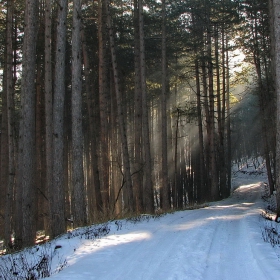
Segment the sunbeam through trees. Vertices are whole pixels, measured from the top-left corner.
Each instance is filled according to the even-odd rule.
[[[263,157],[266,163],[270,192],[275,191],[276,166],[276,143],[277,137],[275,75],[277,68],[272,58],[278,56],[275,42],[280,39],[274,35],[274,1],[202,0],[173,1],[141,0],[100,0],[96,1],[78,0],[39,0],[27,1],[1,0],[0,5],[0,89],[1,93],[0,204],[0,240],[4,240],[6,251],[17,250],[36,243],[36,231],[42,231],[52,239],[70,228],[145,213],[150,214],[166,212],[228,197],[231,192],[231,165],[245,157]],[[256,141],[256,135],[261,135],[261,141]],[[243,59],[237,62],[236,53]]]

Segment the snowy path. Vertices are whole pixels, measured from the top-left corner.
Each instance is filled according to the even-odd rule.
[[[96,241],[85,240],[76,248],[69,240],[63,240],[59,243],[73,252],[68,256],[68,266],[58,274],[54,275],[49,279],[104,279],[113,280],[118,279],[122,280],[143,279],[148,280],[187,279],[194,280],[198,279],[237,280],[280,279],[280,263],[275,250],[271,245],[263,241],[261,231],[261,222],[260,214],[264,204],[260,198],[262,188],[260,183],[243,186],[236,190],[231,197],[221,202],[213,203],[209,207],[191,211],[183,211],[168,215],[156,220],[145,221],[135,224],[124,222],[120,230],[112,226],[110,234]]]

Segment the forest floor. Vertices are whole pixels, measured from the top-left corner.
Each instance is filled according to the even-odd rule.
[[[267,206],[273,207],[273,199],[267,196],[265,190],[266,177],[264,173],[252,171],[247,168],[234,172],[233,182],[236,189],[229,198],[218,202],[210,203],[207,207],[194,210],[179,211],[159,217],[153,217],[146,215],[134,219],[114,221],[98,226],[78,229],[42,246],[47,246],[44,250],[39,246],[29,249],[29,257],[24,257],[28,260],[33,253],[33,260],[40,256],[42,265],[42,255],[47,256],[46,252],[51,252],[51,261],[46,264],[51,275],[50,279],[94,279],[123,280],[127,279],[164,280],[170,279],[237,280],[280,279],[280,224],[274,222],[264,218]],[[39,261],[35,262],[39,270]],[[8,267],[7,259],[4,267]],[[1,276],[1,261],[0,263],[0,280]]]

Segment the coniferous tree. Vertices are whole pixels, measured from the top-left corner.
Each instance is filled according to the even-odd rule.
[[[140,67],[140,63],[139,56],[140,58],[139,32],[139,13],[138,0],[134,0],[134,54],[134,108],[134,171],[133,182],[136,207],[136,212],[143,212],[143,175],[142,168],[143,170],[142,147],[141,143],[142,135],[142,107],[141,84]]]
[[[53,108],[53,156],[53,167],[52,171],[53,175],[51,188],[49,192],[50,196],[50,224],[51,238],[65,232],[66,227],[65,220],[65,183],[64,179],[65,175],[64,166],[64,115],[65,89],[65,66],[66,44],[66,31],[67,25],[66,21],[67,11],[67,0],[60,0],[57,4],[57,22],[56,37],[55,58],[54,81]]]
[[[274,37],[274,41],[275,47],[274,45],[275,54],[274,52],[275,58],[275,87],[277,99],[277,114],[276,123],[277,127],[276,142],[276,190],[277,212],[276,219],[277,222],[279,215],[280,217],[280,171],[279,173],[280,167],[280,4],[277,0],[273,0],[272,11],[273,9],[273,26],[274,34],[271,35]]]
[[[25,25],[24,34],[23,57],[23,65],[21,95],[21,123],[19,143],[19,160],[22,165],[19,180],[20,188],[22,188],[22,219],[23,223],[22,228],[22,246],[29,246],[34,244],[36,235],[35,212],[37,208],[36,203],[35,174],[35,94],[35,90],[34,86],[36,63],[36,51],[38,6],[38,1],[34,0],[25,2]]]
[[[15,170],[14,147],[14,90],[13,67],[13,21],[14,1],[7,1],[6,34],[5,71],[5,75],[4,92],[2,100],[2,120],[1,141],[2,139],[1,148],[2,148],[1,155],[2,162],[1,169],[1,184],[7,189],[3,191],[3,208],[5,209],[3,217],[4,217],[4,222],[1,229],[6,233],[3,235],[6,246],[11,246],[12,242],[13,220],[13,199]]]
[[[161,128],[162,133],[161,138],[162,144],[161,142],[162,148],[162,175],[161,173],[162,179],[162,195],[161,193],[162,201],[162,206],[163,210],[168,210],[170,207],[169,199],[168,180],[168,165],[167,150],[168,152],[167,145],[167,110],[166,106],[167,92],[167,74],[166,41],[166,11],[165,0],[162,0],[162,80],[161,113],[161,122],[162,130]]]
[[[72,176],[73,198],[73,212],[74,226],[77,227],[85,225],[87,220],[86,215],[85,190],[84,185],[83,153],[83,140],[82,117],[82,67],[81,44],[81,0],[74,0],[73,11],[72,41],[72,108],[71,106],[72,112]]]
[[[107,23],[109,31],[109,35],[110,47],[114,79],[113,80],[116,94],[117,106],[117,113],[120,132],[121,141],[123,158],[124,182],[125,186],[124,191],[124,196],[125,208],[132,212],[134,211],[133,195],[132,178],[131,179],[130,163],[128,147],[126,127],[125,122],[122,101],[122,96],[120,86],[118,65],[117,64],[116,49],[111,19],[109,8],[109,4],[108,0],[105,0],[105,8],[107,19]]]
[[[53,80],[52,75],[53,71],[52,62],[52,32],[51,34],[52,26],[52,0],[45,0],[45,36],[44,38],[45,48],[44,52],[45,56],[44,83],[45,95],[45,136],[46,164],[46,195],[49,199],[52,182],[52,168],[53,152],[52,148],[53,140],[52,116],[53,104],[53,85],[52,87]],[[44,202],[44,210],[46,214],[44,218],[44,227],[48,235],[50,228],[49,219],[50,211],[48,202],[46,199]]]
[[[143,2],[142,0],[138,0],[139,18],[139,56],[140,64],[139,62],[140,70],[141,83],[142,101],[142,116],[143,116],[142,120],[143,138],[142,136],[143,141],[144,161],[144,196],[143,194],[144,202],[144,208],[146,212],[150,213],[154,213],[154,202],[153,200],[154,196],[153,192],[152,171],[152,162],[151,153],[150,138],[149,117],[146,82],[146,66],[145,53],[144,30],[144,15]]]

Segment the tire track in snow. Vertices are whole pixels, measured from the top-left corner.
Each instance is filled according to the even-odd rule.
[[[77,279],[70,273],[75,270],[74,266],[84,266],[83,275],[78,279],[118,280],[129,280],[134,279],[153,280],[226,280],[275,279],[269,278],[270,264],[266,257],[260,254],[259,246],[265,246],[269,248],[270,244],[265,244],[261,238],[261,230],[256,231],[255,223],[259,223],[261,203],[260,199],[260,184],[238,188],[231,197],[220,202],[212,203],[209,207],[197,210],[177,212],[163,217],[158,220],[140,223],[135,225],[129,224],[125,225],[122,230],[101,238],[96,250],[91,252],[87,257],[77,261],[73,266],[65,269],[53,278],[60,279]]]

